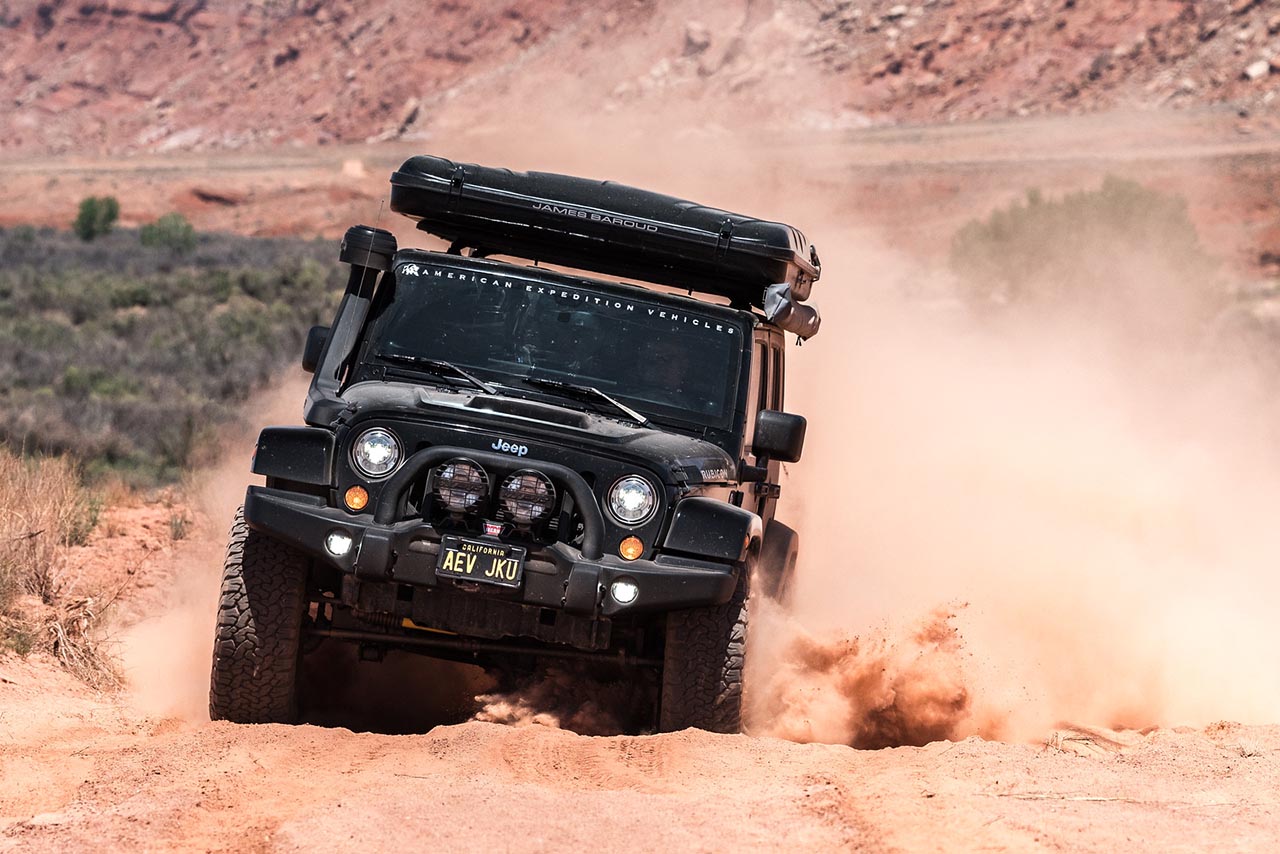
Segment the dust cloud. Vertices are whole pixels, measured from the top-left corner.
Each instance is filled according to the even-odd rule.
[[[952,623],[955,614],[943,608],[935,612],[897,637],[861,637],[809,631],[800,615],[792,615],[767,599],[754,606],[749,668],[752,679],[748,720],[752,729],[797,742],[845,743],[864,749],[926,743],[953,737],[970,714],[971,698],[962,665],[960,637]]]
[[[122,635],[120,654],[133,705],[148,715],[197,722],[208,720],[208,683],[219,589],[227,535],[237,507],[242,503],[246,486],[254,479],[250,472],[250,462],[260,428],[272,424],[299,423],[309,377],[298,375],[282,378],[277,385],[261,392],[245,407],[245,423],[224,437],[220,462],[209,470],[192,473],[185,491],[197,510],[197,521],[191,536],[181,542],[172,557],[172,575],[168,597],[155,614],[129,627]]]
[[[598,668],[566,662],[544,667],[508,685],[477,695],[473,720],[517,726],[535,725],[568,730],[584,735],[607,735],[648,730],[653,726],[652,710],[657,691],[657,681],[645,678],[643,673],[621,675],[600,672]]]
[[[863,244],[827,261],[831,281],[822,281],[823,335],[791,353],[789,405],[811,421],[805,460],[790,470],[782,506],[804,538],[792,613],[763,615],[754,625],[748,687],[752,731],[805,740],[880,744],[876,721],[900,719],[898,744],[971,735],[1016,739],[1040,737],[1062,720],[1125,728],[1205,723],[1222,718],[1257,724],[1280,716],[1280,672],[1273,665],[1280,639],[1280,585],[1273,564],[1280,551],[1280,462],[1275,399],[1249,363],[1206,358],[1194,336],[1170,336],[1185,300],[1151,300],[1139,306],[1143,315],[974,318],[936,286],[932,298],[902,296],[928,277],[894,253]]]

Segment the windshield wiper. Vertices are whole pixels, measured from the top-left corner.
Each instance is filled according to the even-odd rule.
[[[594,387],[569,383],[561,381],[537,377],[522,377],[521,381],[527,384],[556,391],[566,396],[587,400],[603,401],[623,413],[631,420],[636,422],[642,426],[647,426],[649,422],[647,418],[604,392]]]
[[[453,377],[463,380],[470,385],[481,390],[486,394],[493,395],[498,393],[495,387],[479,379],[463,369],[449,362],[414,355],[389,352],[377,352],[377,357],[385,361],[396,362],[408,365],[442,377]]]

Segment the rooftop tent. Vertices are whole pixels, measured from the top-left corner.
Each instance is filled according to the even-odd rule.
[[[817,253],[797,228],[781,223],[760,220],[612,182],[537,172],[522,172],[459,163],[432,156],[414,156],[392,175],[391,209],[417,220],[422,230],[483,254],[504,254],[727,297],[734,305],[764,308],[767,287],[786,284],[794,301],[805,301],[821,271]]]

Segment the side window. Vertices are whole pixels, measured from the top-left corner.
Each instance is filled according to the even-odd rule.
[[[757,414],[763,408],[767,408],[767,397],[769,386],[769,351],[764,341],[757,340],[753,346],[751,378],[748,393],[748,408],[747,413],[745,445],[749,449],[754,438],[754,427]]]

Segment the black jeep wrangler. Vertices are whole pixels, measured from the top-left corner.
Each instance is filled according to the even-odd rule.
[[[659,729],[739,730],[748,594],[783,595],[797,558],[798,536],[774,518],[781,463],[800,459],[806,421],[783,411],[785,331],[807,339],[819,328],[817,311],[804,303],[821,270],[816,253],[798,230],[607,182],[481,167],[415,156],[392,175],[391,209],[418,220],[419,228],[451,242],[448,252],[399,249],[391,232],[360,225],[347,231],[339,257],[353,269],[332,327],[311,329],[302,362],[313,375],[302,426],[266,428],[260,435],[252,467],[266,485],[250,486],[231,533],[219,603],[210,693],[211,717],[243,722],[287,722],[297,719],[300,658],[324,639],[357,643],[366,658],[395,647],[507,671],[557,659],[583,659],[636,674],[635,667],[660,670]],[[643,282],[620,284],[537,266],[540,262]],[[534,265],[491,260],[496,255],[532,260]]]

